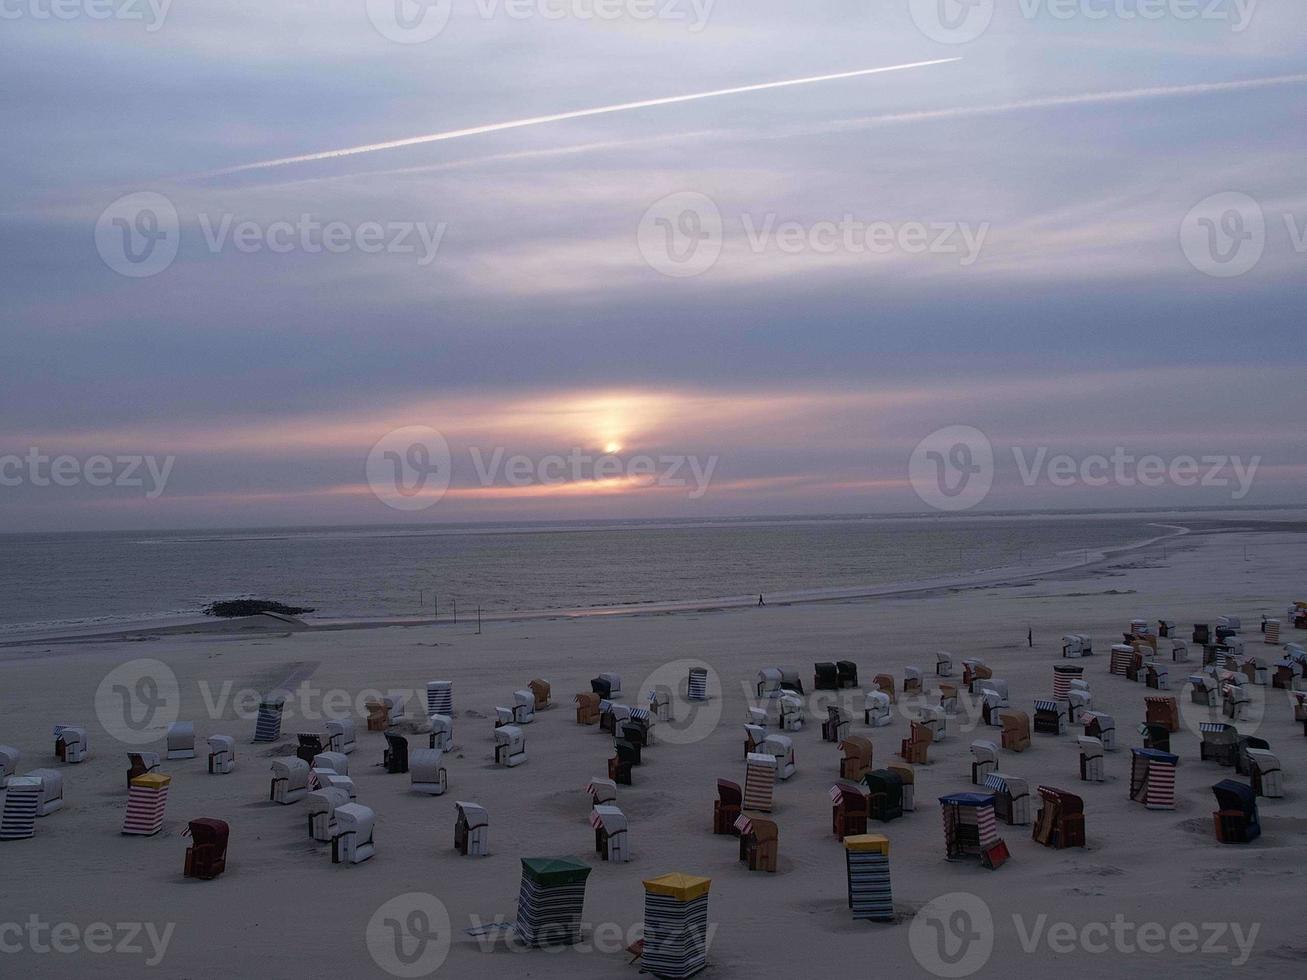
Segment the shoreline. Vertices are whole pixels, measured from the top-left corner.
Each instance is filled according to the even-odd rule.
[[[1192,536],[1199,538],[1223,532],[1221,528],[1198,530],[1183,524],[1149,522],[1146,527],[1170,529],[1170,533],[1160,534],[1127,544],[1099,550],[1082,549],[1085,559],[1071,562],[1065,554],[1023,565],[1007,565],[921,580],[904,580],[876,585],[770,593],[763,608],[931,595],[946,592],[1013,585],[1022,580],[1046,578],[1070,571],[1094,569],[1125,555],[1165,541]],[[202,618],[159,625],[126,626],[98,632],[54,632],[38,633],[0,641],[0,650],[50,644],[129,642],[159,637],[192,635],[233,636],[286,633],[324,633],[404,627],[441,627],[472,623],[474,616],[458,620],[411,616],[346,619],[297,620],[260,615],[226,620]],[[715,612],[759,607],[756,594],[633,603],[485,613],[479,617],[482,623],[526,622],[550,620],[573,620]]]

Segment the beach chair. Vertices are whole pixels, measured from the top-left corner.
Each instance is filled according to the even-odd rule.
[[[943,651],[937,651],[936,677],[951,677],[953,674],[953,659],[951,653]]]
[[[628,740],[632,740],[645,747],[653,745],[656,741],[655,737],[657,718],[648,708],[632,708],[628,719],[619,726],[619,733]]]
[[[452,681],[443,680],[428,681],[427,688],[427,715],[438,714],[453,717],[453,704]]]
[[[894,678],[888,674],[878,674],[873,679],[873,688],[885,694],[889,697],[890,703],[897,703]]]
[[[297,740],[296,757],[312,765],[313,759],[325,751],[324,738],[320,733],[297,733]]]
[[[744,726],[745,732],[744,753],[745,757],[752,753],[761,751],[768,734],[766,728],[758,725],[747,724]]]
[[[1026,779],[995,771],[986,778],[986,788],[993,792],[995,816],[1009,825],[1022,826],[1031,823],[1031,799]]]
[[[586,788],[593,805],[616,804],[617,798],[617,789],[615,781],[603,778],[593,777]]]
[[[1251,842],[1261,835],[1255,792],[1251,786],[1232,780],[1223,780],[1211,787],[1217,800],[1218,810],[1213,813],[1215,835],[1219,842],[1244,844]]]
[[[1009,686],[1007,681],[1003,679],[997,679],[992,677],[978,682],[980,686],[980,691],[982,694],[986,692],[997,694],[999,698],[999,706],[1005,708],[1010,706],[1009,699]]]
[[[960,793],[939,798],[943,815],[947,859],[951,861],[978,857],[983,867],[993,870],[1004,864],[1008,856],[1006,844],[998,835],[992,794]]]
[[[1300,692],[1293,692],[1291,696],[1292,700],[1295,722],[1301,722],[1307,725],[1307,694]]]
[[[802,730],[805,719],[803,698],[791,691],[787,690],[782,692],[779,699],[780,721],[781,728],[786,731],[797,731]]]
[[[903,784],[900,775],[888,769],[872,770],[864,776],[863,782],[867,786],[869,799],[868,814],[870,819],[886,822],[899,818],[903,815]]]
[[[972,685],[978,680],[986,679],[992,675],[992,671],[988,669],[980,658],[965,658],[961,661],[963,669],[963,686],[968,688],[972,693],[976,693]]]
[[[454,727],[453,720],[448,716],[437,714],[432,714],[429,719],[431,730],[429,737],[429,748],[439,749],[443,752],[448,752],[453,749]]]
[[[171,779],[168,775],[156,772],[135,777],[131,782],[121,834],[133,836],[152,836],[158,833],[162,828]]]
[[[690,977],[705,967],[708,936],[708,898],[711,879],[676,873],[645,880],[644,937],[637,948],[640,960],[641,971],[668,980],[679,980]]]
[[[781,688],[782,673],[779,667],[768,667],[758,671],[755,680],[755,691],[758,697],[763,698],[778,695]]]
[[[184,835],[191,837],[192,843],[187,848],[184,859],[184,876],[204,880],[211,880],[224,873],[230,834],[229,824],[225,821],[213,818],[198,818],[190,821]]]
[[[647,693],[647,708],[654,718],[659,721],[673,721],[671,710],[671,690],[663,685]],[[691,688],[687,686],[687,700],[707,700],[706,689],[706,685],[703,689],[703,697],[691,696],[696,692]],[[706,684],[706,672],[702,681]]]
[[[521,863],[522,873],[514,931],[519,941],[531,948],[571,946],[577,944],[581,937],[581,920],[585,896],[586,880],[591,870],[587,864],[567,858],[522,858]]]
[[[522,689],[514,692],[514,698],[513,713],[514,723],[520,725],[529,724],[534,721],[536,698],[534,691],[530,689]]]
[[[761,728],[766,729],[768,725],[768,713],[766,709],[762,707],[746,706],[746,712],[747,716],[746,723],[754,725]]]
[[[839,690],[839,677],[837,665],[832,662],[819,662],[814,664],[814,690]]]
[[[350,802],[350,796],[345,789],[334,787],[325,787],[308,793],[306,800],[308,831],[310,838],[321,843],[330,843],[337,830],[335,819],[335,811],[338,806],[342,806]]]
[[[889,696],[880,690],[864,693],[864,724],[873,727],[884,727],[892,724],[891,702]]]
[[[1191,689],[1190,694],[1192,703],[1207,707],[1216,707],[1219,703],[1220,695],[1219,686],[1213,677],[1204,673],[1189,676],[1188,681]]]
[[[257,743],[274,742],[280,738],[283,712],[286,698],[280,695],[268,696],[260,702],[257,710],[255,730],[253,741]]]
[[[1240,734],[1236,736],[1236,760],[1235,769],[1237,774],[1252,777],[1254,766],[1252,758],[1248,754],[1249,749],[1269,751],[1270,747],[1269,742],[1262,738]]]
[[[1269,682],[1269,663],[1253,655],[1247,655],[1239,659],[1236,668],[1244,677],[1244,684],[1256,686],[1266,686]]]
[[[332,838],[332,864],[358,864],[375,856],[374,832],[375,814],[371,808],[352,802],[336,807],[335,811],[336,831]]]
[[[839,706],[828,706],[827,711],[828,715],[826,721],[822,725],[822,739],[827,742],[840,743],[848,734],[852,723],[847,711]]]
[[[1199,728],[1201,736],[1200,757],[1201,761],[1214,761],[1221,765],[1233,767],[1236,763],[1238,734],[1235,726],[1219,722],[1199,722]]]
[[[1092,711],[1085,714],[1082,718],[1085,735],[1100,740],[1105,751],[1115,751],[1115,724],[1113,716],[1102,712]]]
[[[787,736],[776,734],[769,734],[760,748],[760,752],[769,754],[775,757],[777,761],[776,772],[779,779],[783,781],[792,777],[796,771],[794,747],[792,739]]]
[[[414,792],[430,795],[443,795],[447,789],[447,771],[441,764],[443,754],[440,749],[419,748],[412,751],[410,758],[410,767],[411,787]]]
[[[354,721],[351,719],[327,720],[325,726],[328,741],[327,748],[331,751],[347,754],[352,754],[356,747],[356,730]]]
[[[832,832],[840,841],[851,835],[866,834],[870,809],[870,797],[867,789],[863,786],[848,782],[840,782],[830,788],[830,797],[832,801]]]
[[[527,761],[527,755],[525,747],[525,733],[516,726],[505,726],[494,730],[495,745],[494,758],[497,765],[508,767],[515,767]]]
[[[905,695],[912,694],[921,694],[923,691],[923,686],[922,673],[920,668],[913,666],[909,666],[905,668],[905,673],[902,691]]]
[[[708,669],[703,667],[692,667],[688,669],[687,686],[687,700],[698,701],[709,701],[708,682]],[[660,720],[670,720],[670,699],[665,695],[658,708],[668,707],[668,713],[663,713],[660,709],[658,716]]]
[[[772,808],[775,782],[777,773],[777,758],[773,755],[765,753],[752,753],[746,757],[746,770],[744,792],[744,809],[770,812]]]
[[[88,750],[88,743],[85,729],[79,726],[65,725],[58,725],[54,727],[55,747],[55,755],[58,760],[70,764],[81,763],[86,757]]]
[[[1281,765],[1277,756],[1265,749],[1249,748],[1246,753],[1252,762],[1252,787],[1256,795],[1268,798],[1283,798],[1283,791]]]
[[[1165,724],[1147,723],[1140,724],[1139,731],[1144,740],[1144,747],[1170,753],[1170,732]]]
[[[229,774],[234,771],[235,764],[234,737],[219,734],[209,736],[207,740],[208,749],[207,766],[208,774]]]
[[[1187,644],[1181,639],[1172,639],[1171,644],[1171,655],[1173,663],[1184,663],[1189,661],[1189,652]]]
[[[1082,781],[1095,782],[1105,782],[1104,747],[1099,739],[1087,736],[1077,738],[1080,754],[1080,777]]]
[[[929,764],[928,753],[929,746],[934,740],[933,731],[919,722],[912,722],[909,737],[901,740],[900,757],[909,763],[914,765]]]
[[[1002,713],[1002,747],[1010,751],[1021,752],[1030,747],[1031,741],[1029,716],[1023,712],[1007,709]]]
[[[1072,687],[1072,681],[1083,679],[1084,667],[1077,665],[1055,665],[1053,669],[1053,695],[1055,699],[1066,700]]]
[[[952,714],[956,712],[958,705],[958,689],[956,685],[948,683],[940,683],[938,688],[939,698],[939,704],[946,714]]]
[[[872,768],[874,748],[871,740],[862,736],[848,736],[840,743],[839,748],[843,754],[840,766],[840,778],[856,781]]]
[[[607,700],[614,700],[623,696],[621,675],[616,673],[607,672],[598,674],[598,678],[606,687],[607,693],[604,695]]]
[[[22,754],[17,748],[7,745],[0,745],[0,789],[7,787],[9,779],[17,774],[17,767]]]
[[[943,707],[923,706],[919,712],[919,720],[921,724],[931,731],[933,741],[938,742],[943,741],[949,733],[948,722],[948,715]]]
[[[42,781],[39,777],[11,775],[7,784],[0,819],[0,841],[29,839],[35,836],[36,815],[42,792]]]
[[[591,692],[602,700],[612,700],[612,694],[611,683],[603,674],[591,680]]]
[[[190,722],[176,722],[169,726],[166,736],[166,756],[167,760],[191,759],[195,757],[195,739],[194,724]]]
[[[838,674],[840,688],[857,688],[859,685],[858,674],[858,668],[856,663],[848,660],[841,660],[836,663]]]
[[[613,780],[620,785],[632,786],[632,771],[634,767],[640,764],[640,748],[629,741],[619,739],[615,742],[614,749],[615,753],[614,757],[608,760],[608,778]]]
[[[1250,702],[1250,696],[1243,686],[1238,684],[1224,684],[1222,688],[1222,708],[1224,716],[1233,721],[1241,720],[1244,716]]]
[[[631,707],[608,701],[600,701],[600,719],[599,724],[601,732],[605,732],[616,736],[620,730],[620,723],[628,720],[631,716]]]
[[[600,804],[593,806],[590,817],[590,824],[595,833],[595,849],[601,860],[616,863],[625,863],[631,860],[629,845],[628,822],[622,810],[614,805]]]
[[[891,763],[887,768],[893,774],[899,776],[901,791],[901,802],[902,810],[906,813],[915,811],[915,772],[910,765]]]
[[[472,802],[458,801],[456,805],[456,819],[454,831],[454,845],[457,852],[463,856],[484,857],[489,855],[488,844],[488,814],[484,807]]]
[[[1193,629],[1190,641],[1196,645],[1207,646],[1211,641],[1211,633],[1209,624],[1203,624],[1195,623]]]
[[[286,757],[272,760],[271,766],[272,776],[270,788],[270,800],[281,805],[289,805],[301,801],[308,793],[309,764],[303,760],[295,757]]]
[[[1062,637],[1062,657],[1065,659],[1077,659],[1083,657],[1083,645],[1079,634],[1064,634]]]
[[[739,860],[747,864],[748,870],[775,873],[777,869],[778,851],[778,829],[775,822],[759,817],[742,814],[736,821],[736,828],[739,832]]]
[[[714,802],[713,825],[713,833],[717,835],[734,834],[734,820],[742,813],[743,801],[743,793],[739,785],[731,781],[718,778],[716,782],[718,798]]]
[[[40,780],[40,787],[35,814],[38,818],[47,816],[64,808],[63,776],[59,771],[47,768],[39,768],[30,771],[24,776]],[[160,774],[148,774],[151,778]]]
[[[1175,773],[1178,757],[1172,754],[1154,749],[1132,748],[1132,765],[1130,789],[1130,799],[1142,803],[1150,810],[1175,810]]]
[[[895,919],[891,888],[889,861],[889,841],[885,836],[863,834],[844,838],[848,887],[848,903],[854,919],[891,922]]]
[[[1068,722],[1067,702],[1051,699],[1039,699],[1034,702],[1034,717],[1033,722],[1034,732],[1038,734],[1059,735],[1066,734]]]
[[[392,714],[393,703],[392,699],[387,697],[365,700],[365,709],[367,713],[367,730],[371,732],[384,732],[392,726]]]
[[[1111,647],[1109,662],[1109,674],[1118,675],[1133,679],[1129,674],[1133,669],[1133,664],[1135,656],[1135,651],[1133,646],[1125,644],[1116,644]]]
[[[1067,697],[1068,718],[1069,724],[1078,724],[1082,722],[1086,713],[1092,710],[1093,704],[1092,695],[1087,692],[1079,690],[1070,690]]]
[[[551,708],[551,686],[549,682],[539,677],[529,682],[528,687],[532,693],[534,710],[539,711]]]
[[[791,666],[782,666],[780,669],[781,673],[780,688],[782,692],[789,691],[801,696],[805,693],[798,669]]]
[[[128,752],[129,766],[126,776],[129,789],[131,784],[131,780],[138,776],[158,770],[161,763],[160,754],[153,752]]]
[[[1147,661],[1144,666],[1146,687],[1157,690],[1169,690],[1169,669],[1165,664],[1154,661]]]
[[[996,771],[999,748],[994,742],[986,740],[979,740],[971,742],[970,749],[972,758],[971,779],[973,785],[985,785],[985,781],[989,774]]]
[[[1178,624],[1174,621],[1163,619],[1158,620],[1157,634],[1159,638],[1170,638],[1177,635]]]
[[[601,696],[596,693],[578,693],[573,700],[576,706],[576,723],[580,725],[599,725],[601,715],[600,708]]]
[[[1160,696],[1145,697],[1146,713],[1146,721],[1150,724],[1159,724],[1165,726],[1168,732],[1180,732],[1180,717],[1178,703],[1174,697]]]
[[[1056,849],[1086,846],[1085,834],[1084,805],[1081,797],[1062,790],[1046,786],[1039,786],[1040,805],[1032,829],[1032,839],[1045,846]]]
[[[383,766],[387,774],[406,774],[409,770],[409,745],[406,737],[392,732],[384,732],[386,747],[383,751]]]

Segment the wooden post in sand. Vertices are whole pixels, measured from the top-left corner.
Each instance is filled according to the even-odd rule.
[[[477,635],[481,635],[482,630],[481,627],[481,608],[478,603],[477,610]]]
[[[457,604],[456,599],[452,599],[453,614],[453,621],[456,625],[457,621]]]

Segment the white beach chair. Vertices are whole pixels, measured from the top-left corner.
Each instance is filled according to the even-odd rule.
[[[671,692],[664,687],[648,692],[647,704],[650,711],[656,719],[664,721],[671,721]]]
[[[621,675],[614,673],[600,673],[598,677],[609,684],[609,700],[617,699],[622,696]]]
[[[756,694],[760,697],[766,697],[779,693],[782,679],[782,673],[779,667],[768,667],[758,671],[755,683]]]
[[[798,731],[802,729],[805,721],[804,704],[802,697],[790,691],[784,691],[779,698],[780,716],[780,727],[785,731]]]
[[[270,792],[270,798],[273,802],[283,805],[289,805],[300,801],[307,795],[310,770],[309,764],[303,760],[295,757],[286,757],[273,760],[271,764],[272,776]]]
[[[313,769],[324,769],[342,775],[349,775],[349,765],[348,758],[344,753],[329,751],[316,754],[311,763]]]
[[[443,753],[453,750],[454,725],[453,721],[449,716],[440,714],[432,714],[429,719],[431,728],[429,747],[440,749]]]
[[[1079,634],[1070,633],[1072,634],[1064,634],[1062,638],[1062,657],[1068,659],[1077,659],[1083,657],[1083,637]]]
[[[1068,719],[1071,724],[1076,724],[1080,723],[1085,713],[1092,710],[1093,704],[1092,695],[1084,691],[1074,690],[1068,692],[1067,700],[1068,708]]]
[[[764,726],[746,724],[744,727],[746,735],[745,742],[745,756],[755,752],[763,751],[762,747],[766,742],[768,731]]]
[[[411,785],[413,791],[430,795],[443,795],[447,788],[447,771],[441,764],[443,753],[439,748],[419,748],[411,751],[409,758]]]
[[[351,719],[341,719],[339,720],[328,720],[325,725],[328,741],[328,748],[332,751],[347,754],[352,754],[356,747],[355,722]]]
[[[953,676],[953,658],[950,653],[943,651],[937,651],[936,675],[939,677],[949,677]]]
[[[369,808],[356,803],[349,803],[335,807],[336,831],[332,838],[332,863],[359,864],[375,855],[375,846],[373,840],[375,813]]]
[[[234,737],[219,734],[209,736],[207,742],[209,750],[208,759],[208,773],[213,774],[228,774],[234,771],[235,764]]]
[[[1183,639],[1173,639],[1171,643],[1171,654],[1173,663],[1181,663],[1188,662],[1189,658],[1189,651],[1188,646]]]
[[[996,770],[999,751],[998,745],[992,741],[986,740],[976,740],[971,743],[970,748],[972,759],[972,784],[984,786],[987,777]]]
[[[515,725],[508,725],[496,729],[494,733],[495,743],[495,762],[499,765],[507,767],[515,767],[527,761],[527,755],[525,747],[525,733]]]
[[[1252,785],[1256,794],[1268,798],[1283,798],[1283,791],[1281,765],[1278,757],[1268,750],[1250,748],[1245,751],[1252,765]]]
[[[535,699],[534,692],[528,689],[523,689],[514,692],[515,703],[513,710],[513,719],[515,724],[529,724],[534,721],[535,709]]]
[[[904,694],[920,694],[923,690],[923,685],[922,672],[920,668],[913,666],[905,667],[905,675],[902,690]]]
[[[1084,714],[1081,719],[1086,736],[1099,739],[1105,751],[1112,751],[1116,748],[1115,741],[1115,722],[1113,716],[1102,712],[1090,711]]]
[[[617,799],[617,785],[613,780],[597,777],[591,779],[586,788],[587,792],[590,796],[593,805],[610,804],[615,804]]]
[[[778,778],[783,781],[794,775],[796,771],[793,741],[787,736],[776,734],[769,734],[759,751],[776,757],[777,763],[776,770]]]
[[[864,724],[873,727],[882,727],[891,725],[893,721],[890,700],[888,694],[878,691],[864,693]]]
[[[455,848],[461,854],[466,856],[483,857],[488,856],[488,814],[485,808],[475,803],[459,801],[456,803]]]
[[[1104,745],[1100,739],[1083,735],[1077,739],[1080,755],[1080,777],[1082,781],[1101,782],[1105,781],[1104,758]]]
[[[596,851],[604,860],[616,863],[625,863],[631,860],[629,845],[628,821],[622,810],[614,805],[594,805],[589,822],[596,833]]]
[[[39,768],[26,773],[25,777],[40,780],[40,787],[35,814],[38,817],[44,817],[62,809],[64,805],[63,776],[59,771],[46,768]]]
[[[344,789],[328,787],[311,792],[307,796],[308,827],[309,835],[313,840],[322,843],[330,842],[337,832],[335,817],[336,808],[350,803],[350,797]]]
[[[1009,825],[1020,826],[1029,825],[1031,817],[1031,799],[1027,779],[995,771],[986,776],[986,787],[994,791],[996,816],[1006,821]]]
[[[166,737],[166,760],[191,759],[195,757],[195,739],[194,724],[190,722],[175,722],[169,727]]]
[[[942,741],[948,734],[948,715],[944,708],[932,706],[923,706],[920,710],[920,722],[931,730],[935,742]]]
[[[53,731],[55,738],[55,755],[59,760],[72,764],[81,763],[86,757],[88,750],[88,744],[85,729],[79,726],[67,725],[56,725]]]

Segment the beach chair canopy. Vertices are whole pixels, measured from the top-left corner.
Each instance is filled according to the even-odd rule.
[[[864,696],[864,709],[871,710],[875,710],[888,709],[891,702],[888,694],[880,691],[867,692]]]
[[[739,806],[743,800],[743,793],[741,787],[735,782],[718,778],[717,783],[718,798],[723,804]]]
[[[787,690],[803,694],[804,690],[800,676],[797,668],[791,667],[783,667],[781,670],[781,678],[780,685],[783,690]]]
[[[970,747],[973,758],[977,761],[986,762],[996,762],[998,756],[999,748],[997,744],[988,740],[978,740],[972,742]]]
[[[1135,756],[1144,758],[1149,761],[1154,761],[1175,766],[1179,761],[1179,757],[1171,753],[1155,749],[1143,748],[1136,747],[1131,749]]]
[[[987,788],[993,790],[997,793],[1008,795],[1014,800],[1029,795],[1028,783],[1026,779],[998,772],[994,772],[987,775],[985,784]]]
[[[884,794],[892,808],[901,805],[903,787],[903,783],[901,778],[898,774],[887,769],[870,771],[862,778],[870,794]]]
[[[1241,811],[1251,819],[1255,819],[1256,807],[1256,794],[1251,786],[1234,780],[1227,779],[1219,782],[1211,787],[1217,799],[1220,810],[1236,810]]]
[[[308,813],[312,815],[323,813],[332,816],[337,807],[347,804],[350,799],[348,791],[338,787],[327,787],[309,793],[306,798]]]
[[[521,865],[523,876],[541,885],[548,887],[557,887],[585,882],[592,869],[589,865],[569,858],[521,858]]]
[[[939,802],[943,805],[948,805],[964,807],[992,807],[994,802],[993,794],[969,793],[956,793],[940,797]]]
[[[590,822],[593,829],[597,830],[601,829],[611,836],[628,831],[628,821],[622,810],[616,806],[600,804],[594,806],[591,813]]]
[[[458,819],[470,830],[482,827],[488,827],[488,814],[484,807],[476,803],[464,801],[457,801],[455,805]]]
[[[1043,800],[1057,805],[1061,809],[1063,816],[1083,812],[1084,808],[1083,799],[1078,795],[1059,789],[1042,785],[1036,788]]]

